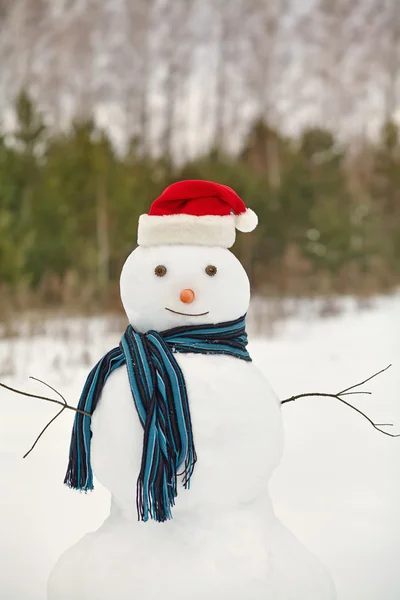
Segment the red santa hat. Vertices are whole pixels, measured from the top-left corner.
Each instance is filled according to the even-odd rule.
[[[139,219],[138,234],[138,244],[142,246],[148,246],[174,244],[183,244],[231,247],[235,241],[236,229],[243,232],[250,232],[257,226],[258,220],[257,216],[251,209],[247,208],[241,198],[228,186],[204,180],[188,180],[175,183],[166,188],[162,194],[152,204],[148,214],[141,215]]]

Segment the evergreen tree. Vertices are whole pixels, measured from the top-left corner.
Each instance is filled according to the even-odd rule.
[[[0,283],[12,286],[24,281],[36,289],[47,273],[60,281],[69,273],[74,273],[78,287],[91,286],[91,295],[105,300],[110,288],[117,283],[122,263],[136,245],[138,219],[168,184],[181,179],[207,179],[230,185],[259,216],[259,226],[251,236],[238,235],[233,250],[244,264],[254,285],[290,289],[290,278],[297,265],[287,274],[288,256],[292,249],[315,275],[324,274],[333,284],[340,279],[343,268],[351,263],[361,275],[379,265],[388,272],[400,272],[400,144],[398,127],[392,122],[385,123],[380,140],[360,158],[369,177],[360,177],[355,187],[349,174],[349,148],[339,146],[333,132],[322,128],[306,128],[297,140],[285,136],[261,120],[255,120],[238,156],[213,150],[177,167],[171,164],[170,157],[155,158],[138,151],[141,140],[133,139],[125,154],[118,152],[107,134],[99,129],[93,120],[72,123],[68,131],[55,133],[47,127],[29,96],[23,92],[17,98],[15,109],[16,125],[12,135],[0,135]],[[308,283],[305,278],[303,286],[306,292]]]
[[[391,268],[399,272],[400,268],[400,146],[399,127],[393,122],[386,122],[382,129],[380,142],[374,153],[374,163],[370,190],[374,204],[374,217],[380,221],[381,227],[381,238],[382,248]]]

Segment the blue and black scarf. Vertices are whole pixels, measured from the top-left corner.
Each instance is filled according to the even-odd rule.
[[[246,349],[247,337],[245,330],[245,317],[236,320],[215,325],[185,326],[170,329],[160,333],[151,330],[144,334],[136,332],[130,324],[122,337],[120,344],[105,355],[90,372],[80,397],[78,409],[93,414],[108,376],[117,368],[126,365],[133,399],[144,433],[141,467],[137,483],[137,507],[139,520],[146,521],[150,518],[162,523],[171,517],[171,510],[177,495],[177,475],[182,476],[183,487],[188,488],[197,458],[194,444],[188,397],[183,374],[174,356],[176,353],[226,354],[247,361],[252,361]],[[64,482],[71,488],[85,491],[93,489],[93,475],[90,462],[90,417],[77,412],[75,418],[72,434],[68,467]],[[182,473],[177,473],[182,466]]]

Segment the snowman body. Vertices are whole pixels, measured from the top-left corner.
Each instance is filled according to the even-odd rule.
[[[195,446],[198,458],[189,490],[179,485],[172,519],[164,523],[138,521],[136,506],[136,483],[142,457],[143,433],[133,400],[126,369],[122,366],[109,376],[92,419],[91,458],[94,474],[112,494],[111,514],[99,530],[88,535],[61,557],[49,579],[48,600],[151,600],[162,597],[180,600],[329,600],[335,598],[331,581],[315,558],[287,531],[274,515],[268,492],[268,482],[281,457],[283,444],[282,423],[279,401],[263,375],[255,365],[230,356],[187,354],[175,355],[184,376],[189,400]],[[127,260],[121,276],[121,296],[129,320],[136,330],[144,332],[150,329],[161,331],[175,326],[227,322],[247,313],[250,293],[248,279],[239,261],[225,248],[201,246],[159,246],[136,249]],[[190,305],[183,302],[182,289],[194,292]],[[159,265],[165,266],[165,276],[156,276]],[[216,274],[207,275],[209,265],[216,266]]]

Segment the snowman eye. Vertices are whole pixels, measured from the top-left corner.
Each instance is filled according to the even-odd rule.
[[[210,276],[215,276],[217,272],[217,267],[213,265],[208,265],[205,270],[206,274]]]
[[[162,277],[166,274],[167,270],[165,266],[163,265],[160,265],[156,266],[154,271],[156,276],[161,277]]]

